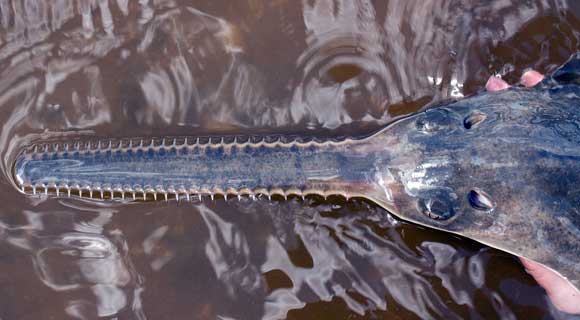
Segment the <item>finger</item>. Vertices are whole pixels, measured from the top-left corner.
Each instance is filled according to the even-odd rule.
[[[574,314],[580,314],[580,291],[564,278],[552,270],[539,263],[524,258],[520,258],[525,268],[546,291],[551,301],[557,309],[563,312]]]
[[[486,90],[492,92],[494,92],[504,90],[510,87],[509,84],[500,78],[493,76],[491,76],[488,80],[485,86]]]
[[[520,80],[520,83],[526,87],[532,87],[536,85],[544,79],[544,75],[532,69],[532,70],[525,71]]]

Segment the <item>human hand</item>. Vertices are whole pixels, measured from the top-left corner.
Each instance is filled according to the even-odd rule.
[[[554,305],[557,309],[563,312],[573,314],[580,314],[580,291],[573,286],[570,282],[552,270],[541,264],[525,258],[519,257],[522,263],[528,272],[532,275],[539,285],[543,287]]]

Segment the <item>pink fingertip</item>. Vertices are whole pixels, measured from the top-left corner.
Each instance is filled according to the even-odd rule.
[[[572,314],[580,314],[580,292],[569,282],[564,278],[552,270],[537,262],[525,258],[519,257],[526,269],[526,271],[532,275],[538,283],[541,286],[545,289],[555,307],[560,311]]]
[[[527,87],[532,87],[536,85],[544,79],[544,75],[532,69],[525,72],[522,76],[520,81],[523,86]]]
[[[488,80],[485,86],[485,87],[487,91],[494,92],[504,90],[510,88],[509,84],[500,78],[493,76],[491,76]]]

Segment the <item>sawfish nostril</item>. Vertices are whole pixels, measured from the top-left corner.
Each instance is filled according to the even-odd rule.
[[[475,209],[483,211],[487,211],[492,210],[495,206],[494,202],[488,194],[478,189],[473,189],[468,194],[468,199],[471,206]]]
[[[463,122],[465,129],[470,129],[476,126],[482,122],[488,117],[485,113],[478,111],[474,111],[464,119],[464,122]]]

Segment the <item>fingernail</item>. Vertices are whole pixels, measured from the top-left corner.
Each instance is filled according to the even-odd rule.
[[[532,69],[529,70],[525,72],[524,72],[521,78],[520,83],[526,87],[532,87],[536,85],[544,79],[544,75]]]
[[[491,76],[488,80],[485,86],[486,90],[492,92],[504,90],[510,88],[509,84],[500,78],[499,77]]]

